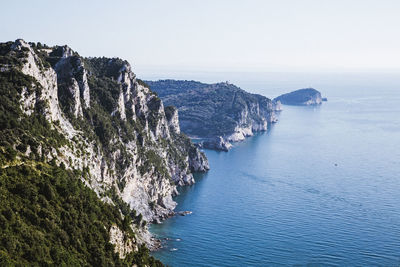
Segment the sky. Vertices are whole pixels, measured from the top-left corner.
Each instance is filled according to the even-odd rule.
[[[7,41],[22,38],[28,41],[42,42],[51,45],[62,45],[66,44],[83,56],[95,56],[118,57],[128,60],[136,72],[146,74],[167,71],[288,71],[400,71],[400,0],[394,0],[242,0],[161,0],[63,1],[19,0],[21,1],[2,1],[1,6],[0,41]]]

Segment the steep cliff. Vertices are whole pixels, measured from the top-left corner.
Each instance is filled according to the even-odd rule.
[[[208,163],[204,154],[195,147],[185,135],[180,133],[178,114],[173,108],[164,108],[163,102],[143,82],[136,78],[128,62],[117,58],[83,58],[67,46],[49,47],[19,40],[0,44],[1,104],[1,168],[4,169],[19,165],[33,166],[51,163],[73,173],[79,179],[96,193],[99,198],[120,210],[123,217],[131,217],[131,225],[136,237],[126,244],[125,233],[116,226],[109,226],[110,242],[114,242],[116,251],[122,256],[130,251],[137,251],[141,243],[152,244],[146,228],[146,222],[158,221],[170,215],[177,204],[171,198],[177,193],[176,186],[194,183],[193,172],[209,170]]]
[[[275,111],[280,109],[279,102],[275,102],[263,96],[249,93],[232,84],[226,83],[208,84],[192,81],[162,80],[158,81],[145,81],[163,100],[168,105],[173,105],[178,108],[180,116],[180,127],[183,132],[189,135],[208,139],[203,145],[213,149],[228,150],[231,146],[230,142],[235,142],[243,140],[247,136],[251,136],[255,132],[267,130],[269,124],[277,121]]]
[[[285,94],[282,95],[274,99],[276,101],[286,105],[318,105],[322,104],[322,101],[327,101],[326,98],[322,98],[320,92],[315,89],[311,88],[304,88],[306,89],[301,89]]]

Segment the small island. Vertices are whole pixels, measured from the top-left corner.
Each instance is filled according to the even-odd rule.
[[[312,105],[318,105],[322,104],[323,101],[327,101],[327,98],[322,98],[321,93],[317,90],[313,88],[304,88],[306,89],[301,89],[294,91],[290,93],[284,94],[274,99],[275,101],[285,105],[303,105],[307,106]]]

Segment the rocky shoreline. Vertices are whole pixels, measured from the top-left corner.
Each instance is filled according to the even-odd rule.
[[[207,84],[195,81],[169,80],[161,80],[157,81],[146,81],[152,90],[156,92],[166,104],[176,106],[178,110],[180,118],[180,125],[182,132],[190,136],[196,136],[205,140],[196,145],[204,148],[224,151],[228,151],[232,147],[232,143],[242,141],[247,137],[252,136],[257,132],[266,131],[271,124],[277,122],[276,113],[281,110],[281,105],[280,101],[275,101],[261,95],[249,93],[238,87],[228,82],[224,82],[212,84]]]
[[[149,238],[150,242],[149,242],[148,246],[151,251],[156,251],[165,247],[162,245],[167,241],[168,241],[171,239],[167,237],[161,238],[157,238],[155,235],[151,234],[150,234]],[[185,216],[190,215],[194,212],[190,211],[171,211],[173,212],[169,213],[165,220],[171,218],[175,216],[180,216],[184,217]],[[163,223],[161,222],[157,222],[157,224]]]
[[[117,58],[84,58],[67,46],[55,46],[51,47],[18,39],[14,42],[0,43],[1,52],[0,73],[14,84],[10,87],[16,100],[3,99],[2,103],[16,102],[20,123],[28,124],[37,117],[41,118],[38,124],[47,126],[49,132],[56,131],[59,135],[57,141],[47,142],[52,136],[44,138],[34,131],[25,133],[23,138],[18,135],[8,140],[21,162],[28,161],[51,163],[76,173],[75,179],[80,180],[97,195],[99,199],[118,208],[123,216],[130,218],[128,227],[123,229],[114,225],[108,229],[110,238],[122,258],[128,251],[135,251],[144,243],[151,248],[157,243],[148,230],[148,223],[161,221],[173,215],[177,203],[172,199],[177,193],[177,187],[194,184],[193,172],[206,172],[209,168],[207,157],[180,131],[178,113],[174,107],[165,107],[161,99],[153,92],[135,74],[127,61]],[[134,238],[127,239],[129,225],[135,234]],[[29,81],[25,86],[19,86],[21,80]],[[24,150],[16,148],[18,144],[24,144]]]

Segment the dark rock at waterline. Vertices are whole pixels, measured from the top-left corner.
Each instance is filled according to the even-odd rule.
[[[176,213],[177,215],[184,216],[191,214],[192,214],[192,211],[180,211]]]
[[[211,149],[223,151],[229,151],[229,150],[232,146],[233,145],[220,136],[217,137],[208,139],[207,140],[202,142],[202,147],[207,149]]]

